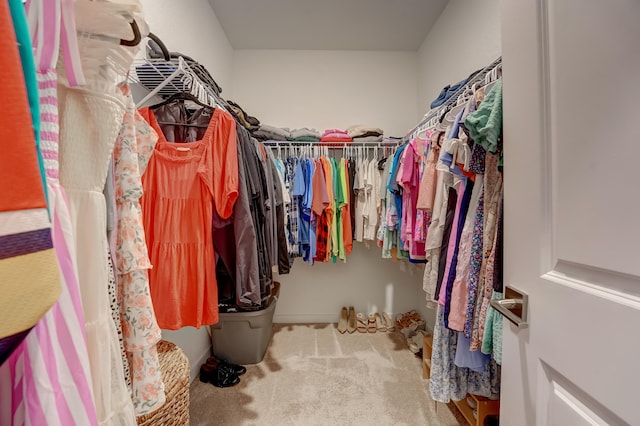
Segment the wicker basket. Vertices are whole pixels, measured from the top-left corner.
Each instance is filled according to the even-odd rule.
[[[151,413],[137,418],[138,425],[151,426],[180,426],[189,425],[190,420],[189,415],[189,390],[190,372],[189,361],[181,349],[174,344],[163,340],[158,343],[158,353],[162,375],[165,387],[166,401],[160,408]]]

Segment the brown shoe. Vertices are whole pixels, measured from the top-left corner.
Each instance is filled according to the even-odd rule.
[[[348,312],[348,319],[347,330],[350,334],[355,332],[357,328],[356,323],[356,316],[355,311],[353,306],[350,306]]]
[[[347,330],[348,316],[348,312],[346,307],[342,307],[338,324],[337,329],[341,334],[344,334]]]

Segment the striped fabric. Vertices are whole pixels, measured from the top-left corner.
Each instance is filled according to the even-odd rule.
[[[0,234],[0,279],[2,283],[2,297],[0,301],[0,338],[11,336],[33,327],[55,301],[60,291],[59,275],[51,241],[45,198],[40,175],[27,93],[24,82],[29,75],[23,75],[10,6],[7,2],[0,2],[0,55],[3,59],[3,65],[0,69],[0,83],[5,87],[3,112],[0,116],[0,140],[7,141],[0,157],[0,216],[11,216],[0,220],[0,224],[4,228]],[[11,235],[20,233],[37,237],[38,246],[27,247]],[[24,226],[23,222],[36,227]]]
[[[63,283],[62,292],[58,301],[38,323],[22,344],[8,360],[13,385],[12,404],[13,425],[97,425],[97,421],[91,383],[83,314],[72,247],[66,240],[71,234],[71,225],[66,201],[60,186],[50,183],[49,190],[53,219],[53,240],[56,253],[60,263]]]

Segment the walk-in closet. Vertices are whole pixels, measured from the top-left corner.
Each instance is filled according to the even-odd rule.
[[[0,80],[5,91],[0,126],[4,148],[0,156],[0,389],[0,426],[267,425],[640,425],[635,386],[640,374],[636,325],[640,324],[639,199],[631,192],[640,151],[635,123],[640,115],[640,5],[637,1],[359,0],[0,0]]]

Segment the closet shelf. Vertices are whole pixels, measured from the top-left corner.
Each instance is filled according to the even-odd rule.
[[[499,415],[500,407],[500,400],[494,400],[484,397],[471,394],[468,394],[467,397],[459,401],[453,401],[456,406],[471,426],[481,426],[485,424],[486,417],[493,415]],[[476,406],[475,410],[471,407],[467,401],[467,399],[472,399]]]
[[[212,88],[201,79],[187,62],[181,56],[167,60],[161,59],[139,58],[135,60],[128,74],[128,78],[131,83],[137,84],[147,89],[149,93],[138,103],[138,107],[144,106],[146,102],[157,96],[165,99],[178,93],[190,93],[209,105],[218,105],[228,112],[228,106],[225,101],[220,98]]]

